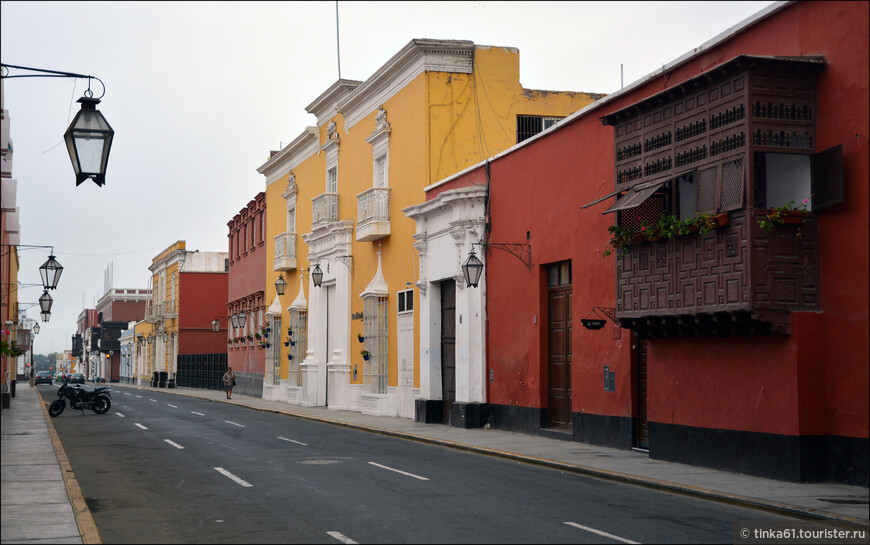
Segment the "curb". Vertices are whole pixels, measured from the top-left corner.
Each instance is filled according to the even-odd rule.
[[[816,521],[826,521],[865,530],[870,528],[870,521],[823,511],[733,494],[645,477],[561,462],[553,460],[523,455],[412,434],[338,421],[316,416],[262,407],[236,402],[235,405],[258,411],[295,417],[318,422],[405,439],[532,464],[591,477],[649,488],[707,500],[766,511],[787,516]],[[222,400],[167,389],[165,393],[222,403]],[[123,385],[134,389],[148,390],[135,385]]]
[[[91,512],[88,507],[74,473],[47,410],[46,405],[38,389],[36,389],[37,398],[42,409],[53,447],[57,457],[67,492],[74,514],[83,544],[103,544]]]

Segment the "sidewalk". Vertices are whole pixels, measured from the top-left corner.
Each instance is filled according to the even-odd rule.
[[[162,393],[200,398],[313,420],[532,463],[562,470],[685,494],[778,513],[867,528],[870,512],[868,488],[828,483],[790,483],[650,459],[643,453],[606,448],[524,434],[482,429],[462,429],[436,424],[422,424],[403,418],[364,415],[358,412],[334,410],[323,407],[304,407],[235,394],[233,400],[227,400],[223,391],[178,388],[158,390]],[[55,458],[50,437],[55,433],[39,406],[35,389],[25,385],[20,387],[11,409],[2,411],[2,543],[24,542],[83,543],[100,543],[89,512],[76,511],[77,500],[84,504],[80,490],[66,498],[61,468],[69,465],[61,447]],[[112,383],[116,401],[128,389],[156,391],[152,388]],[[35,509],[44,510],[54,525],[35,524]],[[70,469],[72,489],[79,490]],[[77,512],[80,534],[74,533]]]

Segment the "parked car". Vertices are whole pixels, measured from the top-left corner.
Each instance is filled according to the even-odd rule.
[[[77,384],[84,384],[85,382],[85,378],[83,374],[81,373],[75,373],[70,376],[70,383]]]
[[[53,377],[50,371],[37,371],[35,378],[35,384],[37,385],[45,383],[46,384],[53,384]]]

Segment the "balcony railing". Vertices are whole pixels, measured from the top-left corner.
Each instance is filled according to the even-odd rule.
[[[313,212],[312,227],[315,228],[325,225],[329,223],[338,221],[339,197],[338,193],[324,193],[312,199],[313,207]]]
[[[369,189],[357,195],[358,203],[358,211],[356,233],[356,241],[373,241],[390,235],[390,188],[383,188],[379,187]]]
[[[178,317],[178,314],[176,309],[175,300],[167,300],[163,302],[163,313],[164,319],[174,319]]]
[[[296,269],[297,264],[296,259],[296,233],[281,233],[275,237],[275,255],[273,265],[273,271],[287,271]]]
[[[148,323],[157,323],[169,319],[173,319],[178,317],[175,305],[175,300],[168,300],[163,302],[148,306],[146,309],[145,320]]]

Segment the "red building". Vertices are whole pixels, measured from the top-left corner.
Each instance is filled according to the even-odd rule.
[[[773,5],[648,76],[562,120],[554,128],[430,189],[427,199],[461,186],[484,183],[489,191],[485,258],[487,393],[488,422],[495,428],[553,435],[606,446],[645,449],[654,458],[794,481],[835,481],[868,486],[868,108],[868,2],[792,2]],[[656,241],[646,236],[661,216],[686,223],[700,212],[722,221],[681,235],[659,228]],[[805,197],[809,211],[794,224],[764,221],[793,199],[800,209]],[[496,245],[510,243],[531,253],[528,269],[507,252],[492,252]],[[624,236],[620,254],[603,257],[614,235]],[[603,328],[586,329],[583,320],[605,320]]]
[[[228,365],[235,372],[237,384],[235,392],[245,395],[262,396],[265,367],[265,350],[260,342],[261,330],[266,326],[265,275],[267,268],[265,238],[266,206],[265,193],[261,192],[228,223],[229,233],[229,265],[227,315],[230,319],[228,346]]]

